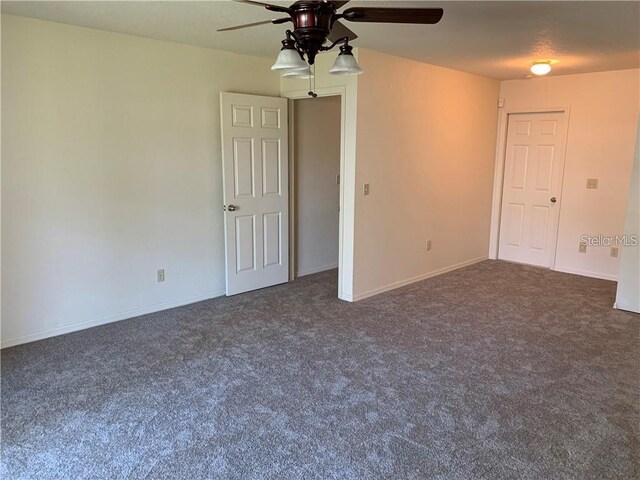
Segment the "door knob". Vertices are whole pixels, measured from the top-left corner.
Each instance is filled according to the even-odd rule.
[[[232,212],[237,210],[238,208],[237,206],[233,205],[228,205],[227,208],[227,210]]]
[[[550,201],[553,203],[556,203],[557,202],[557,198],[554,196],[555,197],[551,197]]]

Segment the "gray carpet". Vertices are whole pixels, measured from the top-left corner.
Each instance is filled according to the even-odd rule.
[[[630,479],[639,477],[639,315],[612,310],[616,283],[499,262],[488,261],[353,304],[336,300],[336,271],[301,278],[289,284],[230,298],[216,299],[8,349],[2,352],[2,471],[3,479],[166,479],[424,479]]]

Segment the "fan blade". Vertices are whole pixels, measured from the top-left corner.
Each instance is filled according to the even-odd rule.
[[[350,41],[358,38],[357,34],[356,34],[343,24],[337,20],[331,28],[331,32],[328,37],[328,41],[334,42],[341,38],[348,37]]]
[[[354,22],[402,23],[417,24],[434,24],[439,22],[443,15],[443,9],[439,8],[426,8],[422,9],[416,8],[368,8],[364,7],[360,8],[356,7],[347,9],[342,13],[342,17],[346,20]]]
[[[257,22],[246,24],[220,29],[217,30],[218,32],[229,31],[247,28],[261,25],[270,24],[279,24],[284,23],[291,20],[290,18],[282,18],[276,19],[268,20]]]
[[[337,10],[339,9],[349,2],[351,0],[336,1],[338,0],[328,0],[333,4],[335,9]]]
[[[233,0],[240,3],[244,3],[254,5],[261,6],[269,10],[279,12],[288,13],[292,12],[290,8],[261,2],[253,0]]]

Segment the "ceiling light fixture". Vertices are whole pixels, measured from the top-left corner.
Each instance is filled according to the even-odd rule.
[[[312,66],[318,53],[331,50],[340,44],[340,53],[329,73],[336,75],[355,75],[363,73],[352,52],[352,47],[349,43],[359,37],[342,22],[359,22],[405,24],[422,24],[427,25],[439,23],[443,15],[443,8],[408,8],[358,7],[342,9],[350,0],[298,0],[288,7],[266,3],[258,0],[235,0],[235,1],[263,7],[268,11],[282,13],[288,16],[220,29],[217,31],[231,31],[268,24],[280,25],[289,22],[293,23],[293,29],[286,32],[286,38],[282,42],[283,46],[271,70],[281,71],[284,77],[305,78],[313,78]],[[317,96],[311,87],[310,96]],[[328,42],[333,42],[328,46],[324,46]]]
[[[534,74],[540,76],[548,74],[551,70],[551,62],[549,61],[536,61],[538,62],[534,62],[532,66],[530,67],[530,71]]]
[[[340,53],[328,73],[335,75],[347,75],[351,74],[358,75],[364,72],[359,66],[355,58],[352,53],[352,47],[346,43],[340,47]]]
[[[286,39],[282,41],[282,48],[274,64],[271,68],[271,70],[281,70],[285,71],[294,70],[299,70],[307,68],[307,64],[295,46],[295,42],[290,35],[288,30]]]
[[[306,79],[312,78],[315,76],[311,70],[310,66],[307,66],[297,69],[286,70],[282,75],[283,78],[287,78]]]
[[[315,63],[315,58],[318,52],[327,51],[333,49],[336,45],[341,44],[340,48],[340,52],[333,66],[329,71],[330,74],[337,75],[359,74],[363,72],[352,53],[353,47],[349,45],[349,37],[345,36],[338,39],[330,45],[326,47],[322,45],[316,47],[310,48],[303,42],[298,41],[294,32],[287,30],[286,37],[282,42],[282,48],[274,64],[270,69],[283,71],[283,77],[310,78],[310,66]],[[306,54],[308,61],[303,58]]]

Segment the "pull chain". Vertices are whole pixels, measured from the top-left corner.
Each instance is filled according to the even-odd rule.
[[[316,86],[316,65],[314,62],[313,67],[313,76],[312,74],[313,82],[313,89],[314,93],[313,97],[316,98],[317,96],[316,92],[315,94]]]
[[[308,95],[312,97],[312,98],[316,98],[318,95],[314,92],[315,88],[315,63],[313,66],[313,70],[312,72],[312,67],[310,64],[308,68],[309,78],[309,85],[310,91],[309,89]]]

